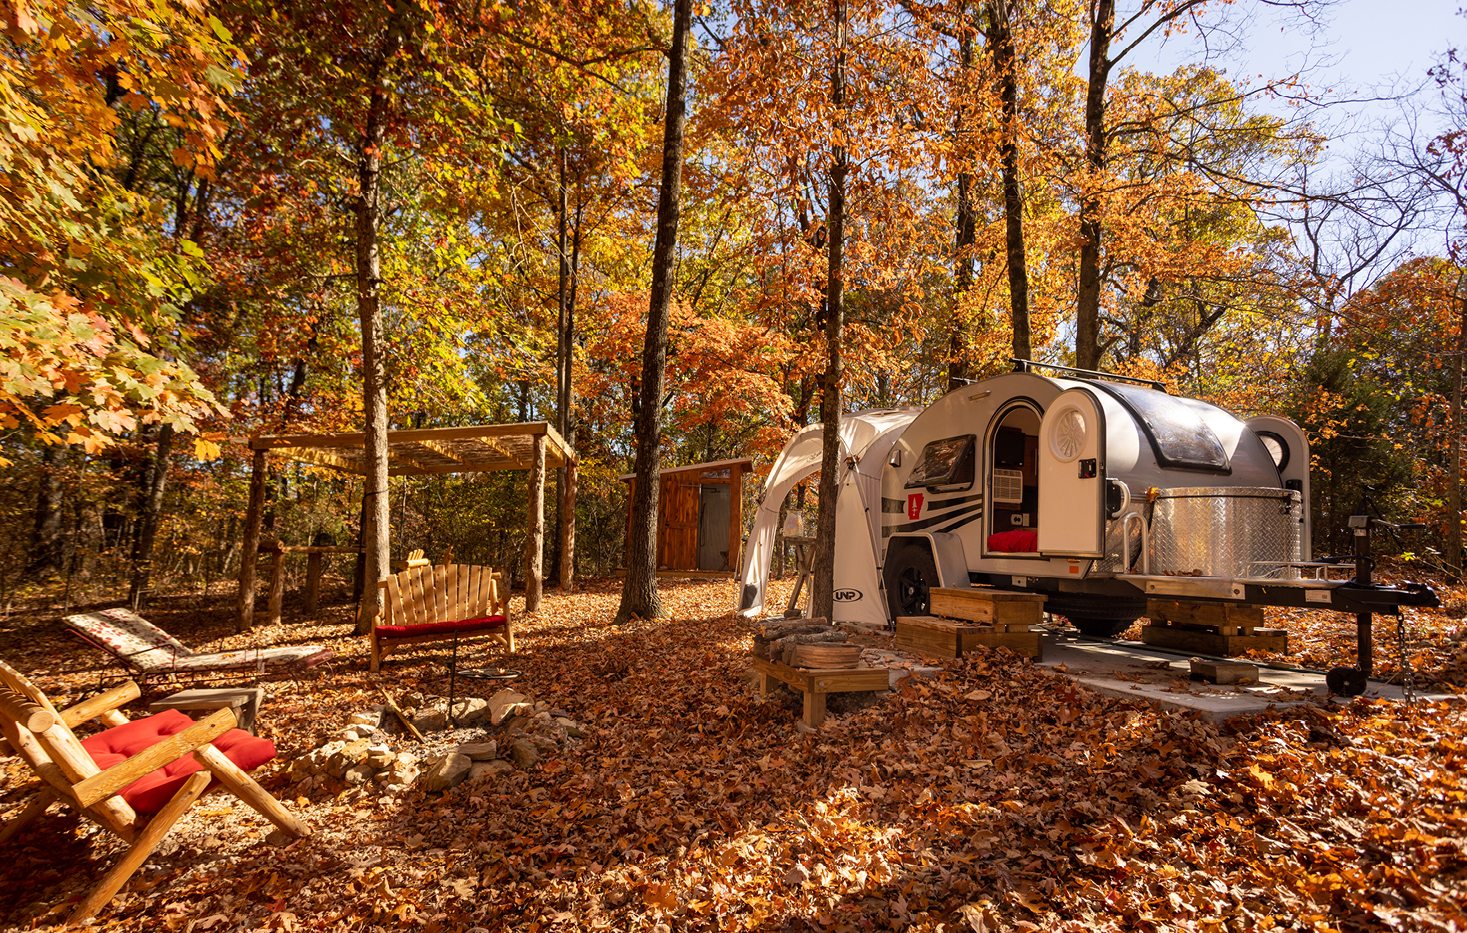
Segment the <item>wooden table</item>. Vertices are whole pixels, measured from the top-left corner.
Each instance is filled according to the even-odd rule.
[[[239,727],[253,733],[255,720],[260,706],[264,698],[264,690],[260,688],[196,688],[178,692],[149,704],[149,712],[155,713],[167,709],[201,712],[227,708],[234,710]]]
[[[759,678],[760,696],[769,696],[774,681],[779,681],[800,692],[803,697],[803,722],[813,728],[818,726],[825,720],[827,695],[831,693],[866,692],[889,689],[889,674],[885,668],[810,669],[797,668],[756,657],[752,661]]]

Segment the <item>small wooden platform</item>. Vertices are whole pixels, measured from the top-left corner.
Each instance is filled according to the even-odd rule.
[[[1246,663],[1193,658],[1189,661],[1191,681],[1201,681],[1221,685],[1259,683],[1259,668],[1255,665]]]
[[[1027,657],[1038,659],[1042,654],[1042,634],[1030,630],[1028,625],[980,625],[931,616],[905,616],[896,618],[895,643],[898,648],[917,652],[928,656],[946,658],[958,658],[971,653],[978,648],[1007,648]]]
[[[264,690],[260,688],[196,688],[178,692],[149,704],[148,709],[151,714],[168,709],[175,709],[188,712],[203,712],[229,708],[235,712],[238,727],[252,733],[258,710],[264,698]]]
[[[796,668],[755,657],[752,664],[759,677],[760,696],[769,696],[774,681],[782,682],[803,695],[803,721],[808,727],[817,727],[824,721],[826,714],[826,698],[830,693],[868,692],[888,689],[889,673],[885,668],[859,668],[824,670]]]
[[[930,592],[930,614],[935,617],[1002,626],[1005,631],[1023,629],[1042,622],[1045,597],[1040,594],[1014,592],[987,588],[932,588]]]

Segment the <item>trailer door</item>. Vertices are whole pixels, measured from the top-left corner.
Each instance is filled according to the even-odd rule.
[[[1045,556],[1081,557],[1098,558],[1103,556],[1104,530],[1105,422],[1099,402],[1088,389],[1076,387],[1062,392],[1050,406],[1041,421],[1039,440],[1038,509],[1038,550]]]

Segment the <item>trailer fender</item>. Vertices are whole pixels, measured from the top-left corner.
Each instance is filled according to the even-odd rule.
[[[892,536],[887,546],[887,554],[901,542],[916,542],[925,543],[933,557],[939,580],[939,585],[943,587],[968,587],[969,581],[968,567],[962,542],[956,534],[948,532],[932,532],[922,531]]]

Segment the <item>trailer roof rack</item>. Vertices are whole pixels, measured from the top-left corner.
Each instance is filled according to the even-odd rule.
[[[1110,381],[1132,383],[1153,388],[1164,393],[1167,392],[1164,384],[1159,381],[1101,371],[1083,369],[1017,358],[1010,358],[1010,362],[1016,365],[1017,371],[1026,372],[1039,368]]]

